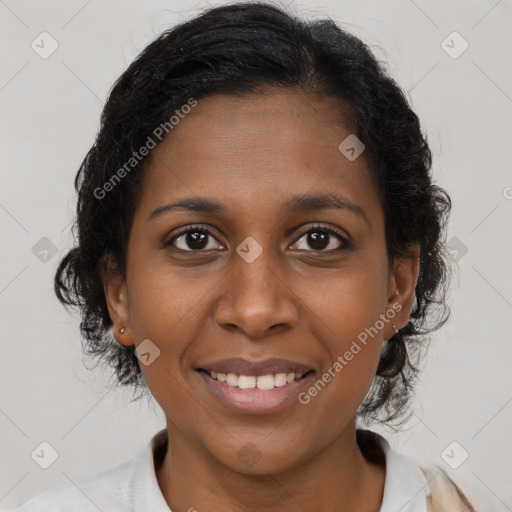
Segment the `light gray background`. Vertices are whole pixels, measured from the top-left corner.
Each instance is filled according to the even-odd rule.
[[[69,226],[76,205],[72,182],[80,163],[97,133],[100,113],[110,87],[139,51],[163,30],[198,13],[210,4],[190,1],[64,0],[47,2],[0,0],[1,67],[0,71],[1,145],[0,226],[2,234],[0,276],[1,353],[0,420],[0,508],[9,509],[39,492],[84,475],[98,472],[138,456],[152,435],[165,424],[158,405],[130,404],[128,393],[105,394],[106,375],[86,371],[82,362],[77,316],[68,314],[53,295],[53,278],[58,260],[72,244]],[[310,17],[331,16],[370,45],[379,58],[387,61],[393,77],[407,90],[433,148],[435,179],[450,192],[454,204],[448,236],[454,246],[467,247],[467,253],[453,251],[459,259],[450,299],[452,314],[449,323],[434,336],[417,394],[414,416],[400,434],[384,433],[394,448],[419,462],[442,465],[455,480],[486,496],[483,510],[512,510],[511,470],[512,394],[510,363],[512,352],[512,299],[511,254],[512,178],[511,167],[512,59],[511,38],[512,6],[510,0],[411,1],[309,0],[291,5],[295,12]],[[29,456],[42,441],[47,441],[60,453],[56,462],[44,471]],[[455,440],[469,453],[469,459],[454,471],[440,455]],[[44,60],[30,46],[43,30],[49,32],[60,47]],[[441,43],[455,30],[470,44],[459,58],[449,57]],[[44,263],[31,250],[42,237],[48,237],[58,250]],[[447,451],[453,460],[461,457],[462,448]],[[446,42],[456,51],[462,47],[453,37]]]

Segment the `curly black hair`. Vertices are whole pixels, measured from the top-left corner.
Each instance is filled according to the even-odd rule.
[[[432,155],[416,114],[412,111],[404,93],[363,42],[341,28],[332,19],[304,20],[273,4],[253,1],[229,4],[211,9],[162,33],[139,54],[112,87],[101,116],[101,125],[93,145],[83,160],[74,182],[78,196],[77,213],[73,228],[76,244],[59,262],[54,285],[56,295],[65,307],[79,307],[82,319],[80,326],[84,353],[97,357],[115,371],[116,383],[143,392],[134,399],[148,393],[133,346],[127,347],[115,342],[111,332],[112,322],[107,307],[101,273],[105,265],[113,265],[125,277],[127,243],[136,208],[139,203],[146,158],[133,159],[159,126],[169,126],[169,118],[192,100],[218,93],[236,96],[261,92],[264,87],[293,88],[337,98],[357,137],[365,144],[365,157],[378,189],[385,219],[386,246],[389,259],[411,256],[411,246],[420,245],[420,272],[415,294],[415,305],[406,326],[384,344],[376,375],[371,388],[357,412],[357,419],[369,423],[375,421],[388,425],[404,415],[409,408],[411,392],[419,370],[416,364],[428,340],[426,335],[444,324],[449,314],[445,299],[449,274],[444,231],[451,204],[448,194],[433,183],[431,175]],[[112,181],[122,168],[123,180]]]

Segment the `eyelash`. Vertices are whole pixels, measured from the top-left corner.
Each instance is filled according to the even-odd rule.
[[[310,252],[330,254],[350,248],[351,245],[347,237],[337,230],[333,228],[316,224],[315,224],[299,236],[296,241],[300,240],[305,235],[311,232],[320,231],[325,232],[336,237],[339,241],[341,245],[339,248],[327,251],[323,250],[311,250]],[[176,249],[177,251],[189,253],[195,253],[208,252],[204,250],[187,250],[187,251],[173,247],[173,242],[182,236],[192,232],[203,232],[216,239],[215,233],[211,229],[204,225],[193,225],[173,236],[169,241],[168,241],[163,244],[164,247],[170,247]]]

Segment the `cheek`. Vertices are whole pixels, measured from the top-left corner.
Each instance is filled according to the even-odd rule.
[[[374,379],[380,357],[383,338],[381,324],[377,324],[385,310],[386,301],[381,299],[386,296],[387,288],[378,281],[353,275],[341,283],[321,283],[319,288],[322,292],[310,298],[310,302],[315,305],[315,311],[309,315],[313,331],[313,336],[322,346],[325,364],[311,385],[299,399],[310,412],[309,417],[322,418],[330,417],[329,425],[322,427],[326,436],[334,436],[355,413],[366,395]]]
[[[129,292],[130,314],[130,319],[136,342],[145,338],[153,337],[164,345],[176,345],[175,336],[184,337],[186,331],[192,328],[194,324],[194,317],[204,297],[206,287],[183,279],[183,272],[174,268],[163,258],[144,258],[142,254],[135,253],[131,263],[131,272],[127,283]]]
[[[151,353],[157,354],[151,358],[150,364],[146,365],[143,358],[139,356],[139,367],[150,390],[158,401],[162,390],[167,390],[176,388],[179,378],[178,365],[186,344],[191,335],[187,330],[191,328],[194,311],[182,289],[177,286],[176,280],[167,275],[156,266],[142,264],[132,266],[132,272],[128,280],[130,311],[130,322],[135,344],[138,348],[137,352],[141,354],[144,344],[149,347]]]
[[[315,281],[315,287],[305,287],[297,292],[307,307],[310,327],[313,331],[313,337],[320,342],[329,362],[322,371],[328,381],[333,400],[347,400],[356,403],[358,399],[363,399],[374,377],[380,356],[383,337],[383,330],[382,314],[386,313],[387,299],[387,262],[385,258],[372,257],[367,259],[361,257],[352,265],[345,267],[335,274],[325,275]]]
[[[174,268],[164,259],[159,257],[152,260],[135,250],[132,254],[131,272],[127,279],[130,307],[130,322],[136,346],[148,338],[157,348],[158,357],[149,365],[145,365],[140,361],[139,366],[150,391],[165,410],[175,410],[184,406],[188,396],[185,390],[188,385],[185,381],[184,372],[190,371],[191,351],[195,342],[200,336],[200,331],[204,328],[205,320],[211,312],[210,295],[207,290],[214,290],[219,276],[212,273],[208,276],[188,278],[183,270]]]
[[[339,344],[341,349],[350,340],[356,338],[362,331],[373,326],[387,307],[388,283],[388,271],[385,259],[373,258],[367,258],[362,256],[353,258],[353,263],[342,268],[335,272],[315,275],[314,286],[304,280],[296,293],[311,312],[310,319],[317,322],[319,326],[324,328],[324,332],[335,345]]]

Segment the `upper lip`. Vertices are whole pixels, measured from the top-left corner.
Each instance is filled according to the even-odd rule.
[[[299,373],[304,374],[314,369],[311,366],[300,363],[282,359],[273,358],[258,362],[253,362],[240,358],[230,358],[209,363],[205,363],[197,367],[197,370],[201,369],[209,372],[226,373],[231,373],[239,375],[260,376],[269,374],[284,373]]]

